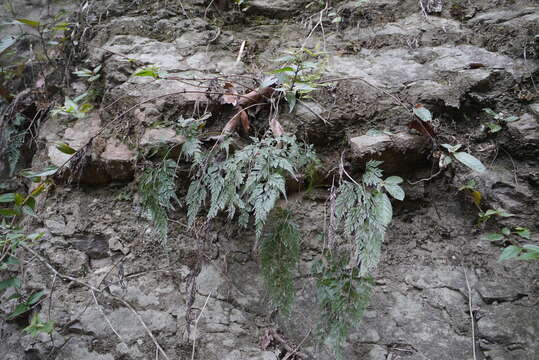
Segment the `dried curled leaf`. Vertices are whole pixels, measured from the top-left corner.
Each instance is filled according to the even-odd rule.
[[[270,128],[274,135],[276,137],[284,135],[284,129],[280,123],[277,119],[277,117],[273,117],[271,121],[270,122]]]
[[[436,134],[434,129],[430,122],[432,121],[432,115],[430,111],[420,104],[416,104],[413,110],[414,115],[416,116],[408,125],[409,129],[414,129],[424,136],[431,137],[435,137]]]

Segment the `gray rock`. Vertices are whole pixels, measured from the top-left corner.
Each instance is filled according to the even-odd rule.
[[[69,222],[67,226],[63,216],[58,215],[49,218],[44,221],[44,225],[48,228],[51,233],[55,235],[65,235],[69,236],[75,233],[75,225],[73,222]]]
[[[539,117],[539,103],[529,104],[530,109],[536,117]]]
[[[81,275],[87,272],[89,265],[89,261],[88,256],[84,253],[78,250],[74,249],[61,249],[54,247],[52,247],[48,249],[47,248],[46,253],[52,264],[62,269],[69,274],[76,274]]]
[[[525,114],[519,118],[520,120],[512,122],[507,125],[509,132],[515,137],[516,141],[522,144],[539,144],[539,124],[534,116],[530,114]]]
[[[479,332],[478,336],[482,337],[494,342],[506,345],[513,344],[521,344],[521,347],[528,353],[529,359],[534,358],[537,354],[533,348],[536,346],[537,330],[537,325],[536,320],[539,315],[539,310],[535,307],[520,306],[512,303],[505,303],[489,308],[477,322]]]
[[[174,129],[170,128],[150,128],[145,130],[144,134],[140,142],[140,146],[149,150],[158,146],[162,146],[163,145],[167,147],[166,151],[170,157],[176,157],[180,156],[181,152],[181,146],[185,141],[185,137],[178,135]]]
[[[48,136],[47,139],[52,138],[57,141],[64,142],[76,150],[87,151],[86,155],[83,157],[79,163],[70,162],[68,166],[71,171],[66,174],[66,179],[72,176],[72,179],[80,183],[93,184],[102,184],[114,181],[124,181],[132,179],[134,168],[134,162],[136,155],[134,151],[130,150],[128,146],[113,138],[109,138],[105,140],[99,139],[94,140],[88,150],[82,150],[101,129],[101,120],[98,114],[94,113],[90,113],[87,117],[74,121],[71,126],[66,129],[62,135]],[[59,151],[54,143],[48,146],[48,161],[57,167],[61,166],[74,155],[69,155]],[[55,132],[51,127],[48,131],[49,135]],[[56,128],[56,134],[62,131]]]
[[[261,0],[251,0],[248,4],[247,12],[248,14],[269,16],[275,18],[281,18],[285,17],[290,16],[308,2],[304,0],[275,0],[271,1]]]
[[[90,259],[100,259],[105,258],[109,256],[109,249],[108,242],[107,238],[103,235],[99,234],[85,234],[87,235],[73,237],[69,238],[69,243],[75,248],[87,254]]]
[[[360,163],[365,163],[369,160],[380,160],[384,162],[381,166],[386,172],[393,173],[405,173],[418,168],[425,163],[429,147],[429,139],[422,136],[414,135],[404,132],[393,135],[388,135],[384,134],[375,136],[366,135],[352,138],[349,140],[352,151],[352,157]]]

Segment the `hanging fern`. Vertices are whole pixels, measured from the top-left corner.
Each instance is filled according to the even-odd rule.
[[[158,237],[162,244],[166,244],[168,233],[168,221],[167,210],[174,210],[173,201],[180,203],[175,193],[176,187],[175,183],[176,173],[176,163],[170,159],[166,159],[155,168],[146,169],[140,180],[139,188],[142,198],[142,206],[148,213],[153,224]]]
[[[319,328],[319,332],[328,339],[338,359],[342,358],[342,346],[352,329],[358,326],[368,305],[374,284],[371,277],[360,277],[358,267],[348,268],[349,260],[348,254],[342,253],[331,253],[327,252],[322,260],[317,261],[313,267],[318,291],[318,299],[321,310],[321,322]]]
[[[326,253],[323,261],[318,262],[312,269],[315,274],[321,308],[321,330],[331,341],[338,358],[342,358],[341,347],[351,329],[360,321],[368,303],[373,284],[369,274],[379,263],[381,255],[381,247],[387,227],[391,221],[393,215],[391,202],[385,191],[400,201],[404,199],[404,192],[399,185],[402,181],[401,177],[393,176],[383,180],[379,161],[369,161],[360,182],[343,180],[330,197],[331,205],[330,223],[328,236],[335,237],[334,230],[341,229],[344,237],[353,240],[352,251],[347,253],[336,248]],[[330,243],[337,248],[336,242],[331,239]]]
[[[381,252],[381,247],[385,234],[386,229],[392,219],[392,205],[384,189],[397,199],[403,200],[404,193],[398,184],[402,182],[401,178],[396,176],[390,177],[385,180],[382,179],[382,170],[377,167],[382,163],[378,161],[368,161],[361,183],[346,181],[342,181],[335,200],[335,216],[336,224],[342,224],[345,237],[353,237],[355,244],[355,255],[356,263],[360,270],[360,276],[368,274],[379,263]]]
[[[294,281],[299,257],[301,234],[297,225],[292,220],[292,215],[290,211],[277,208],[272,215],[271,220],[266,228],[261,245],[261,251],[260,255],[261,261],[262,273],[271,298],[274,305],[278,307],[281,313],[288,314],[295,295]]]
[[[299,143],[294,136],[267,137],[262,139],[252,138],[251,144],[231,154],[229,150],[230,141],[225,140],[212,152],[203,152],[198,141],[193,135],[193,130],[197,127],[190,119],[182,122],[183,134],[188,139],[181,149],[183,153],[193,161],[191,171],[195,180],[191,181],[186,198],[189,226],[193,225],[195,220],[207,203],[208,207],[206,217],[209,221],[222,212],[226,212],[231,219],[238,214],[238,222],[243,227],[247,227],[250,218],[254,218],[254,225],[257,240],[261,237],[263,228],[267,218],[280,196],[286,197],[286,177],[297,178],[300,172],[317,161],[315,154],[311,146]],[[227,154],[223,160],[219,160],[216,154]]]

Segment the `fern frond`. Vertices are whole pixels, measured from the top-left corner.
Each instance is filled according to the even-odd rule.
[[[153,223],[156,232],[162,244],[166,244],[168,233],[168,221],[167,210],[174,210],[173,202],[180,203],[175,192],[176,188],[175,184],[176,172],[176,163],[169,159],[160,163],[158,167],[150,169],[146,169],[140,180],[139,189],[142,199],[142,206],[149,214],[150,218]]]
[[[333,342],[337,357],[341,357],[341,347],[349,332],[361,318],[366,307],[373,286],[368,274],[378,265],[381,257],[381,249],[387,227],[392,220],[392,206],[388,197],[382,190],[383,186],[382,171],[377,167],[382,163],[378,161],[369,161],[360,182],[342,181],[336,192],[335,199],[333,203],[330,226],[332,231],[338,227],[342,230],[344,236],[352,239],[356,249],[350,254],[343,254],[337,249],[333,249],[334,255],[326,254],[325,262],[320,262],[317,269],[313,270],[318,277],[317,284],[322,311],[322,321],[325,334]],[[348,267],[353,264],[352,268]]]
[[[261,236],[263,227],[267,218],[281,195],[286,196],[286,186],[285,175],[296,177],[298,172],[316,158],[311,147],[298,143],[294,137],[287,136],[277,138],[269,137],[261,139],[253,138],[251,144],[227,156],[224,160],[218,161],[216,157],[211,158],[212,164],[208,165],[211,155],[199,155],[204,157],[204,162],[194,162],[192,166],[192,173],[197,174],[197,179],[192,182],[187,195],[188,215],[189,225],[193,224],[194,219],[202,209],[207,195],[209,194],[209,207],[206,216],[209,221],[222,211],[226,211],[231,219],[239,212],[241,216],[241,225],[247,225],[250,216],[254,217],[255,232],[257,239]],[[188,146],[185,151],[191,151]]]
[[[289,211],[278,208],[272,214],[270,225],[265,230],[266,235],[262,238],[260,255],[261,261],[262,273],[270,296],[274,305],[278,307],[281,313],[288,314],[295,295],[294,279],[296,272],[299,257],[300,245],[300,234],[299,227],[292,220],[292,215]]]
[[[316,284],[318,291],[318,299],[322,310],[319,329],[322,336],[327,338],[331,343],[337,359],[342,359],[342,346],[351,330],[358,326],[368,305],[374,284],[372,278],[359,276],[359,270],[355,268],[347,268],[348,262],[348,255],[336,253],[332,255],[328,251],[322,261],[317,262],[313,268],[316,279]]]

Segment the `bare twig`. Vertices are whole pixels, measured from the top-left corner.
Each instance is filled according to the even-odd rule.
[[[463,269],[465,277],[467,287],[468,295],[468,299],[469,313],[471,321],[472,342],[473,356],[473,360],[477,360],[476,355],[476,348],[475,333],[475,329],[474,316],[472,308],[472,299],[471,288],[468,279],[466,270],[464,266],[463,265]]]
[[[301,104],[310,112],[325,123],[326,124],[331,125],[331,124],[328,120],[323,118],[321,115],[316,112],[308,105],[303,101],[299,99],[297,101]]]
[[[201,318],[210,298],[211,294],[213,290],[212,289],[206,298],[205,302],[196,320],[195,321],[193,335],[193,344],[192,349],[191,360],[194,360],[195,354],[196,345],[197,333],[198,323]]]
[[[289,345],[287,341],[279,334],[277,332],[275,329],[270,329],[269,332],[273,339],[279,343],[284,347],[286,351],[290,353],[294,353],[294,355],[302,359],[306,360],[311,359],[311,357],[305,353],[301,352]]]
[[[303,344],[312,332],[313,328],[311,328],[299,344],[295,347],[294,351],[287,353],[287,354],[283,359],[283,360],[287,360],[292,356],[296,354],[299,349]]]
[[[428,181],[439,175],[442,171],[444,169],[439,169],[439,171],[427,178],[424,178],[414,182],[411,182],[407,180],[407,183],[411,185],[416,185],[422,182]]]
[[[116,336],[123,342],[123,340],[121,336],[119,334],[114,328],[109,319],[100,305],[95,295],[95,291],[91,290],[90,291],[91,293],[95,303],[101,313],[105,319],[107,323]]]

